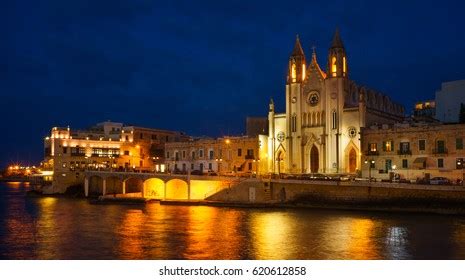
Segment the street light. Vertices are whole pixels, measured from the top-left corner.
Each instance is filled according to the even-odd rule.
[[[365,164],[370,163],[369,166],[369,182],[371,182],[371,173],[372,165],[374,165],[375,161],[372,159],[368,160],[365,160]]]

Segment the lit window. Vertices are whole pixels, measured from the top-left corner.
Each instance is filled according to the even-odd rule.
[[[376,152],[377,150],[377,143],[370,143],[369,146],[370,152]]]
[[[393,141],[391,140],[389,141],[384,142],[383,149],[383,150],[387,152],[391,152],[392,150],[393,145]]]
[[[332,62],[331,71],[333,76],[336,76],[337,68],[336,61],[336,57],[334,57],[336,56],[332,57]]]
[[[302,81],[305,80],[306,71],[306,67],[305,64],[302,64]]]
[[[296,82],[296,75],[297,77],[296,71],[296,67],[295,63],[292,63],[291,72],[292,82]]]
[[[343,71],[344,75],[345,75],[347,71],[346,62],[346,58],[344,55],[343,60]]]

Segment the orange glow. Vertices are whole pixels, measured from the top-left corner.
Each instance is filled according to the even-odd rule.
[[[144,197],[148,198],[157,199],[164,199],[165,197],[165,183],[160,179],[156,178],[152,178],[145,181],[144,196]]]
[[[295,63],[292,63],[291,70],[291,74],[292,82],[296,82],[296,78],[297,76],[296,71],[296,67]]]
[[[188,187],[187,182],[184,181],[179,179],[172,179],[166,183],[166,199],[188,199]]]
[[[334,77],[335,75],[336,77],[337,70],[336,59],[335,55],[333,58],[332,56],[332,62],[331,71]]]
[[[210,196],[220,191],[226,187],[227,187],[227,185],[220,181],[214,181],[196,180],[192,180],[190,181],[191,185],[191,199],[198,200],[202,200],[209,196]]]
[[[344,55],[343,60],[343,73],[346,74],[346,68],[347,70],[346,65],[346,58]]]
[[[302,80],[305,80],[306,72],[306,65],[304,64],[302,64]]]

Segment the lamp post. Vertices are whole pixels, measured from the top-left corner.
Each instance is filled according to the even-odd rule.
[[[365,163],[366,164],[370,163],[369,164],[369,182],[371,182],[371,173],[372,165],[376,162],[372,159],[368,160],[366,158]]]

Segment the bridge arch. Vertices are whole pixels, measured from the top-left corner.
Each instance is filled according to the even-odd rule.
[[[129,177],[124,180],[125,188],[125,193],[142,193],[143,190],[144,180],[140,178],[134,177]]]
[[[105,177],[106,183],[106,194],[121,194],[123,193],[123,189],[122,186],[123,182],[121,178],[115,176],[111,176],[106,178]]]
[[[94,196],[103,195],[104,190],[103,189],[103,179],[101,176],[95,175],[93,175],[89,177],[89,195]]]
[[[179,179],[173,179],[166,182],[166,199],[189,199],[189,189],[188,184],[186,181]]]
[[[164,199],[165,197],[165,182],[162,180],[158,178],[149,178],[143,182],[144,188],[143,193],[144,191],[144,197],[146,198],[159,199]]]

